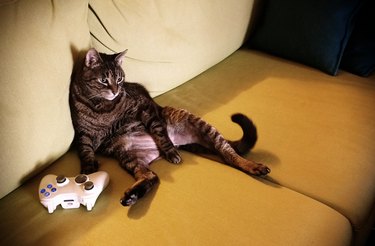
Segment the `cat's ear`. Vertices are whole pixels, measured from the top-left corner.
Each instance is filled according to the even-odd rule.
[[[101,59],[99,53],[93,48],[87,52],[85,60],[85,64],[87,67],[91,67],[91,68],[96,66],[100,63]]]
[[[116,56],[115,60],[118,66],[121,66],[124,59],[125,55],[126,54],[128,50],[126,48],[126,50],[120,53]]]

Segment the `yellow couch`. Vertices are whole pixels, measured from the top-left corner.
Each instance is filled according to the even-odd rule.
[[[320,245],[363,245],[374,222],[375,178],[375,75],[365,78],[340,70],[337,76],[331,76],[317,69],[258,51],[241,47],[254,23],[256,5],[253,0],[226,1],[222,0],[157,1],[41,0],[1,0],[0,5],[0,49],[1,93],[0,206],[0,245]],[[75,176],[80,171],[77,153],[69,147],[74,134],[70,119],[68,100],[70,74],[80,52],[86,50],[91,46],[108,53],[129,49],[124,66],[128,81],[138,81],[147,87],[158,103],[187,109],[213,124],[229,139],[237,139],[241,133],[239,128],[230,122],[230,115],[235,112],[245,113],[253,119],[258,128],[259,140],[253,151],[247,157],[268,165],[272,171],[266,178],[253,178],[225,165],[182,151],[182,165],[172,165],[163,159],[154,163],[151,168],[159,175],[161,183],[153,192],[130,208],[121,206],[119,199],[134,180],[112,159],[99,155],[100,169],[109,172],[111,182],[99,197],[93,210],[88,212],[83,205],[79,209],[65,210],[60,207],[51,215],[39,202],[38,188],[41,178],[48,174]]]

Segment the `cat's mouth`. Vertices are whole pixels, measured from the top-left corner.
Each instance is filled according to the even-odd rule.
[[[106,93],[103,97],[107,100],[111,101],[115,99],[119,94],[119,92],[115,93]]]

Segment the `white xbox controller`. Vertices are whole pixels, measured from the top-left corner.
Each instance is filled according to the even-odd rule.
[[[49,213],[53,213],[57,206],[61,204],[64,209],[78,208],[82,203],[90,212],[94,206],[97,199],[100,194],[106,187],[108,185],[109,179],[108,173],[103,171],[99,171],[88,175],[81,174],[74,177],[66,177],[62,175],[57,176],[50,174],[45,176],[41,181],[38,192],[39,194],[40,202],[47,208]]]

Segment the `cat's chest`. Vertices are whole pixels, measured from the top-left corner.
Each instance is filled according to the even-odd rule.
[[[99,110],[93,109],[88,110],[89,114],[83,117],[87,121],[89,121],[89,124],[96,125],[98,126],[97,130],[103,130],[110,129],[115,130],[124,126],[130,123],[138,122],[137,117],[139,111],[139,107],[135,101],[131,101],[127,100],[119,103],[116,106],[109,109],[103,109]]]
[[[109,111],[99,110],[88,108],[87,109],[78,113],[78,119],[80,119],[83,124],[87,122],[92,124],[103,125],[101,126],[110,125],[118,119],[122,117],[122,116],[121,112],[113,110]]]

